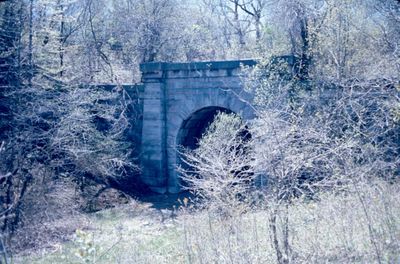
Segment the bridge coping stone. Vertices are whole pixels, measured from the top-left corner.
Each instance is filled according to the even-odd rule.
[[[144,63],[140,65],[140,69],[143,74],[152,73],[163,71],[183,71],[210,70],[229,69],[233,69],[240,68],[241,65],[248,66],[253,66],[257,64],[256,60],[252,60],[243,60],[221,61],[216,61],[196,62],[178,63],[158,62],[154,62]]]

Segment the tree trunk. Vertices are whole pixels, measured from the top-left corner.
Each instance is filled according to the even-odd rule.
[[[309,37],[309,31],[307,18],[302,18],[300,24],[301,35],[300,33],[301,41],[301,50],[300,59],[299,72],[299,76],[301,80],[307,80],[309,77],[309,70],[311,62],[311,55]]]

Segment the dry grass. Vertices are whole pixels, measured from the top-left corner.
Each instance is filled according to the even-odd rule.
[[[77,253],[84,248],[84,243],[79,242],[82,234],[70,242],[60,245],[54,245],[53,250],[38,252],[31,256],[21,256],[15,259],[15,263],[277,263],[276,256],[271,240],[269,220],[272,210],[267,200],[263,208],[251,209],[246,213],[238,214],[225,218],[210,211],[193,211],[187,207],[181,209],[176,217],[165,217],[166,211],[162,213],[145,205],[132,204],[103,211],[92,215],[90,228],[82,233],[93,250],[87,258],[78,257]],[[400,186],[396,184],[387,184],[380,181],[369,185],[359,185],[365,208],[360,203],[360,198],[352,189],[345,193],[325,193],[313,200],[298,199],[289,206],[288,214],[289,218],[290,263],[377,263],[376,253],[378,249],[381,263],[399,263],[400,259]],[[278,210],[278,232],[282,232],[285,214],[284,210]]]
[[[368,220],[358,198],[353,192],[339,194],[327,193],[321,195],[317,201],[305,201],[300,199],[289,206],[289,236],[291,247],[289,260],[293,263],[373,263],[377,262],[369,228],[370,223],[373,231],[372,236],[378,248],[382,263],[400,263],[400,223],[399,186],[383,184],[370,187],[365,186],[363,195],[367,205]],[[266,208],[222,221],[206,213],[187,216],[185,224],[187,251],[190,258],[190,263],[273,263],[277,262],[270,234],[269,217],[274,212],[267,206]],[[278,212],[278,227],[284,227],[284,220],[285,212]]]

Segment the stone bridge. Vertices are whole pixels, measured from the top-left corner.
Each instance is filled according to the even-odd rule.
[[[181,145],[193,148],[200,137],[217,112],[233,112],[238,114],[245,120],[251,119],[255,116],[252,110],[245,102],[251,96],[245,92],[239,76],[241,65],[251,66],[256,64],[254,60],[244,60],[240,61],[224,61],[181,63],[147,63],[141,65],[143,89],[141,93],[142,108],[141,137],[141,154],[140,159],[142,167],[142,180],[155,192],[180,192],[179,176],[176,171],[179,160],[176,149]]]
[[[133,104],[133,111],[127,111],[140,116],[131,116],[132,124],[131,128],[127,132],[127,138],[134,146],[142,167],[141,177],[143,182],[153,191],[161,193],[168,192],[173,193],[181,191],[180,178],[176,169],[180,162],[177,148],[181,146],[195,148],[198,140],[218,112],[233,112],[241,116],[243,120],[250,120],[254,118],[255,114],[247,102],[251,101],[252,95],[245,92],[240,76],[241,65],[253,66],[257,63],[253,60],[242,60],[238,61],[222,61],[179,63],[146,63],[141,65],[142,77],[142,83],[138,85],[125,85],[124,89],[134,98],[138,99],[139,103]],[[339,87],[330,85],[323,85],[314,91],[323,105],[339,97],[341,93]],[[291,56],[281,56],[272,59],[271,63],[284,61],[290,66],[287,72],[281,73],[290,75],[298,73],[298,64],[295,58]],[[309,80],[303,80],[304,85],[310,85]],[[113,89],[106,85],[105,89]],[[397,94],[396,89],[390,88]]]

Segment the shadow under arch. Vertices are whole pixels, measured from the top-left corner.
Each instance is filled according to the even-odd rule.
[[[213,106],[209,106],[196,111],[183,121],[177,135],[176,141],[176,145],[179,148],[184,148],[195,149],[198,145],[199,140],[206,131],[210,124],[214,121],[215,117],[218,113],[223,113],[230,114],[235,113],[231,110],[223,107]]]
[[[227,108],[216,106],[208,106],[200,109],[192,113],[188,118],[183,121],[177,134],[176,141],[177,150],[176,155],[176,168],[175,173],[181,189],[186,187],[186,185],[181,178],[181,176],[178,168],[185,170],[190,170],[190,167],[183,161],[182,157],[182,153],[186,149],[192,150],[197,148],[199,141],[215,118],[219,113],[236,114],[235,112]]]

